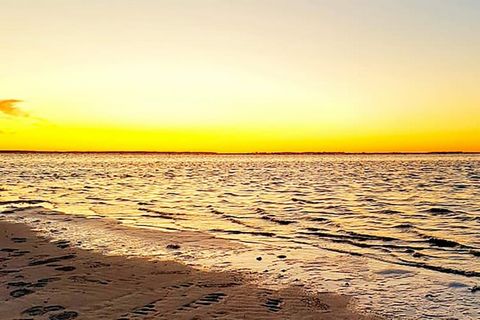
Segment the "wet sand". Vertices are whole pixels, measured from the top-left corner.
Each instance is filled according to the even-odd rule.
[[[258,287],[246,279],[241,273],[202,271],[171,261],[152,261],[142,258],[128,258],[121,256],[105,256],[98,253],[77,248],[64,241],[53,241],[29,229],[26,225],[0,221],[0,319],[124,319],[334,319],[380,319],[373,316],[358,314],[351,310],[349,297],[326,293],[308,294],[299,287],[290,287],[277,291]]]

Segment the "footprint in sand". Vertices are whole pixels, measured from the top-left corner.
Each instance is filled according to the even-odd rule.
[[[155,303],[156,303],[161,300],[157,300],[152,302],[141,307],[136,308],[129,314],[125,314],[123,315],[119,318],[116,320],[129,320],[131,316],[132,317],[134,318],[138,318],[138,316],[148,316],[157,311],[155,308]]]
[[[173,285],[168,287],[163,287],[166,288],[172,288],[176,289],[187,288],[194,286],[194,283],[188,282],[189,283],[185,283],[177,285]]]
[[[262,305],[265,307],[270,311],[275,312],[277,312],[281,310],[281,308],[280,306],[282,302],[282,300],[280,299],[267,298],[267,301]]]
[[[95,261],[93,262],[89,262],[85,263],[86,266],[93,269],[97,268],[110,267],[110,264],[108,263],[104,263],[99,261]]]
[[[32,286],[39,287],[45,287],[48,283],[61,280],[61,278],[57,277],[52,277],[48,278],[44,278],[37,280],[37,283]]]
[[[21,288],[23,289],[18,289],[10,292],[10,296],[14,297],[15,298],[21,297],[32,293],[35,291],[28,289]]]
[[[27,288],[42,288],[46,286],[49,282],[57,281],[61,279],[60,278],[54,277],[50,278],[46,278],[40,279],[36,282],[35,283],[31,282],[26,282],[22,281],[12,282],[7,283],[7,286],[12,287],[24,287],[10,292],[10,295],[15,298],[21,297],[30,294],[34,292],[34,291]]]
[[[199,299],[192,302],[186,304],[177,309],[176,313],[187,312],[199,308],[203,306],[208,306],[219,302],[226,297],[226,294],[221,292],[215,292],[206,295]],[[159,299],[143,306],[136,308],[129,313],[123,315],[116,320],[125,320],[143,318],[148,318],[153,317],[158,310],[155,308],[155,304],[162,299]]]
[[[11,282],[7,283],[8,286],[19,287],[42,287],[46,286],[49,282],[52,282],[57,281],[62,279],[58,277],[53,277],[49,278],[44,278],[37,280],[37,283],[20,281],[16,282]]]
[[[103,285],[107,285],[111,282],[108,280],[103,280],[90,277],[81,275],[73,275],[75,276],[70,276],[68,279],[74,282],[79,283],[94,283]]]
[[[58,305],[53,305],[49,306],[35,306],[22,311],[22,314],[25,314],[31,316],[40,316],[50,312],[60,311],[65,309],[65,307]]]
[[[30,251],[24,250],[20,251],[19,249],[18,251],[12,252],[10,256],[14,257],[18,257],[23,256],[26,254],[30,253]]]
[[[59,248],[64,249],[69,247],[70,246],[70,242],[65,240],[60,240],[53,243]]]
[[[52,315],[49,318],[49,320],[67,320],[77,318],[79,314],[77,313],[79,312],[71,311],[66,311],[58,314]]]
[[[190,303],[188,303],[179,308],[178,310],[181,311],[198,308],[202,306],[207,306],[219,302],[226,297],[226,294],[221,292],[214,292],[216,293],[211,293],[197,300]]]
[[[56,269],[54,270],[67,272],[71,271],[74,271],[76,268],[72,266],[63,266],[61,267],[54,268]]]
[[[25,287],[31,285],[31,283],[27,282],[19,281],[17,282],[11,282],[7,283],[7,286],[16,287]]]
[[[72,254],[68,255],[66,255],[57,257],[53,257],[45,259],[39,260],[30,261],[29,266],[36,266],[40,265],[49,264],[65,260],[72,259],[76,257],[76,255]]]

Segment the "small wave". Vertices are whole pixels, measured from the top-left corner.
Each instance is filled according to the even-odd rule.
[[[173,220],[177,220],[173,217],[163,215],[159,215],[145,214],[140,215],[143,217],[152,218],[159,218]]]
[[[267,213],[264,209],[260,208],[256,208],[255,211],[260,215],[263,220],[272,221],[270,222],[276,223],[282,225],[287,225],[291,224],[296,223],[296,221],[290,220],[280,219],[275,217],[275,216],[268,214]]]
[[[119,197],[115,199],[116,201],[127,202],[132,202],[132,200],[130,199]]]
[[[433,207],[425,210],[423,211],[429,213],[434,214],[453,214],[454,212],[454,211],[444,208],[437,207]]]
[[[287,225],[291,224],[296,223],[296,221],[290,220],[285,220],[279,219],[269,215],[268,215],[260,217],[265,220],[266,220],[282,225]]]
[[[439,266],[427,264],[428,263],[409,261],[410,260],[398,259],[401,261],[397,263],[400,264],[413,267],[414,267],[427,269],[444,273],[460,275],[468,277],[480,277],[480,272],[474,271],[465,270]]]
[[[472,254],[473,256],[480,257],[480,251],[476,250],[471,250],[469,251],[471,255]]]
[[[451,288],[467,288],[468,286],[469,285],[459,282],[454,281],[449,283],[448,282],[448,287]]]
[[[242,197],[247,196],[249,195],[244,195],[231,192],[226,192],[218,196],[221,197],[227,196],[236,197]]]
[[[212,205],[208,205],[207,208],[209,208],[210,212],[221,217],[222,218],[236,224],[251,228],[252,226],[251,226],[246,223],[242,221],[237,217],[232,215],[227,214],[221,211],[215,209]],[[253,227],[254,228],[256,229],[256,227]]]
[[[0,201],[0,205],[21,204],[33,204],[46,203],[50,203],[49,201],[37,199],[32,199],[34,200],[14,200],[4,201]]]
[[[402,212],[395,210],[387,209],[383,209],[385,210],[381,210],[377,211],[377,213],[391,215],[397,214],[401,214]]]
[[[217,210],[212,207],[210,207],[210,212],[217,215],[222,215],[225,214],[221,211]]]
[[[271,232],[251,231],[232,230],[218,229],[210,229],[211,232],[217,232],[231,234],[241,234],[259,236],[270,237],[274,237],[275,235],[276,234]]]
[[[398,239],[391,237],[385,236],[381,236],[366,234],[359,233],[351,231],[347,231],[346,233],[355,237],[358,239],[365,240],[372,240],[391,241],[398,240]]]
[[[434,237],[431,237],[426,241],[429,243],[436,246],[443,247],[457,247],[462,246],[460,243],[450,240]]]
[[[236,217],[231,215],[223,214],[225,215],[222,215],[223,218],[233,223],[247,227],[251,227],[248,224],[240,220]]]
[[[149,213],[140,215],[143,217],[156,218],[160,218],[172,220],[186,220],[183,218],[178,217],[178,214],[171,213],[159,211],[147,208],[140,208],[137,210],[143,211]]]
[[[404,229],[410,229],[414,227],[411,223],[402,223],[394,226],[395,228]]]
[[[320,202],[316,201],[308,200],[297,198],[292,198],[291,200],[295,202],[301,203],[312,204],[317,204]]]
[[[386,269],[376,272],[377,274],[387,276],[398,276],[402,275],[411,274],[412,272],[408,270],[401,269],[397,269],[389,268],[390,269]]]
[[[363,241],[368,240],[393,241],[398,239],[392,237],[380,236],[365,234],[358,233],[349,231],[345,232],[348,234],[338,234],[323,232],[322,233],[320,229],[312,227],[308,227],[307,230],[313,232],[309,234],[318,236],[330,238],[347,239],[359,240]]]
[[[104,199],[99,197],[91,196],[86,196],[85,199],[92,200],[102,201],[106,199]]]
[[[312,217],[314,218],[309,218],[308,220],[316,222],[324,222],[329,223],[332,221],[327,218],[319,217]]]
[[[476,249],[472,247],[458,242],[453,240],[441,238],[439,237],[428,235],[422,233],[417,231],[416,233],[422,238],[425,239],[428,244],[438,247],[453,248],[458,247],[456,248],[469,249]]]

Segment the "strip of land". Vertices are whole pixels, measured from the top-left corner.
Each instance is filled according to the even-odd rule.
[[[237,155],[241,156],[256,155],[335,155],[475,155],[480,154],[478,151],[442,151],[420,152],[405,152],[401,151],[395,152],[354,152],[332,151],[333,152],[325,151],[326,152],[318,151],[294,152],[224,152],[202,151],[123,151],[119,150],[103,151],[77,151],[73,150],[67,151],[57,151],[23,150],[0,150],[0,154],[4,153],[7,154],[136,154],[181,155]]]
[[[77,248],[66,241],[52,241],[22,224],[0,221],[0,319],[42,319],[57,320],[80,319],[285,319],[346,319],[371,320],[380,318],[370,315],[357,314],[349,307],[350,297],[326,293],[313,295],[305,292],[301,287],[290,287],[277,291],[258,287],[245,279],[240,273],[201,271],[173,261],[153,261],[142,258],[129,258],[121,256],[105,256],[98,253]]]

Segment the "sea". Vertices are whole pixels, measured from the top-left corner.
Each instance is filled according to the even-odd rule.
[[[480,319],[480,154],[307,155],[242,155],[119,153],[1,153],[0,158],[0,219],[24,222],[54,238],[70,240],[78,246],[108,254],[144,256],[154,259],[173,259],[195,267],[216,270],[232,270],[244,273],[251,281],[267,287],[300,286],[311,292],[329,291],[352,296],[354,307],[366,312],[373,312],[392,319]]]

